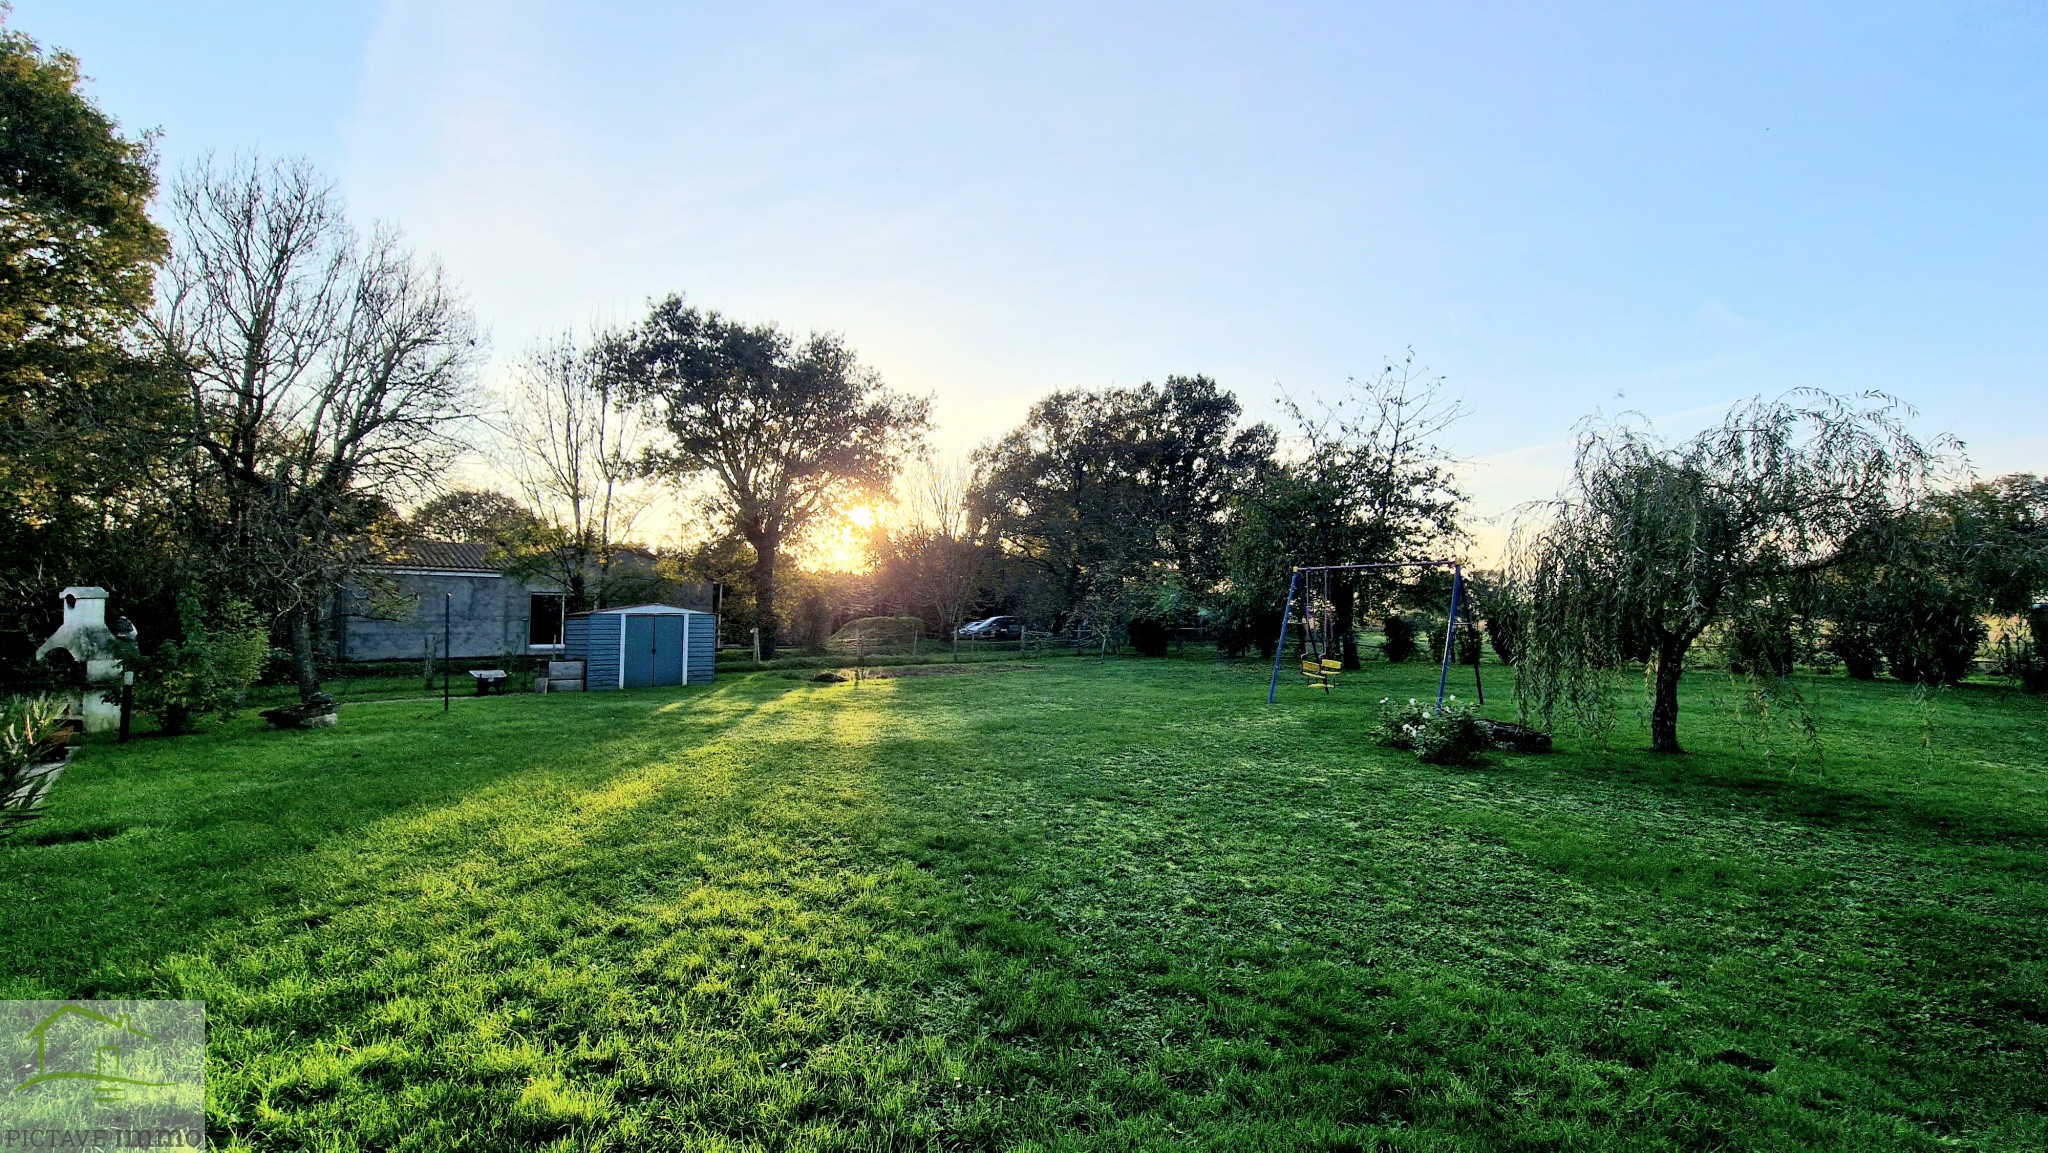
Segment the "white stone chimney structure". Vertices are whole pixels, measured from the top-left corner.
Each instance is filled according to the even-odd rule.
[[[64,589],[60,596],[64,616],[58,631],[40,646],[35,655],[38,660],[61,648],[85,666],[87,684],[78,706],[87,732],[111,731],[118,728],[124,670],[114,651],[114,635],[105,622],[108,591],[94,586],[75,586]]]

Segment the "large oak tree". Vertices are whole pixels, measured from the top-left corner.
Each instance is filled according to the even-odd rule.
[[[1059,628],[1087,616],[1097,625],[1157,611],[1159,600],[1195,599],[1211,593],[1226,574],[1227,509],[1273,455],[1275,435],[1263,424],[1240,426],[1240,403],[1208,376],[1175,376],[1133,388],[1058,391],[1033,406],[1024,424],[980,452],[975,511],[994,529],[1009,560],[1030,573],[1031,608]]]
[[[928,422],[928,402],[889,390],[837,335],[816,333],[800,340],[767,323],[745,323],[685,304],[679,295],[656,301],[645,321],[609,342],[605,360],[625,399],[642,407],[666,436],[646,457],[652,471],[680,482],[707,480],[716,495],[709,508],[721,526],[739,534],[755,553],[752,581],[764,657],[775,649],[777,570],[782,550],[823,517],[852,500],[884,496],[904,454],[920,443]]]

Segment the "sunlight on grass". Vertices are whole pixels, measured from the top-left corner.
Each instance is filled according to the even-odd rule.
[[[0,851],[37,897],[0,912],[6,979],[15,995],[147,992],[209,1001],[212,1129],[226,1147],[598,1149],[1583,1147],[1587,1149],[2025,1147],[2047,1133],[2039,1105],[2047,821],[2038,769],[2040,702],[1964,694],[1937,704],[1940,748],[1968,749],[1967,764],[1927,774],[1919,720],[1887,685],[1827,685],[1838,728],[1825,775],[1787,774],[1750,751],[1660,761],[1617,746],[1440,771],[1365,742],[1374,700],[1428,671],[1380,667],[1335,697],[1294,693],[1267,709],[1258,668],[1093,662],[1037,673],[823,685],[758,674],[685,690],[483,701],[446,717],[433,704],[361,707],[325,734],[270,734],[242,724],[196,738],[87,749],[48,844]],[[1701,708],[1698,748],[1734,749],[1733,730]],[[103,839],[60,837],[70,827],[119,829]]]

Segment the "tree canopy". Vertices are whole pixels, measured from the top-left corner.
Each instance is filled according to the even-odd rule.
[[[0,28],[0,555],[8,559],[0,569],[0,665],[20,670],[47,626],[53,590],[67,584],[97,583],[124,590],[124,610],[154,632],[176,627],[177,549],[156,516],[174,441],[177,389],[140,351],[132,337],[135,322],[150,303],[155,266],[165,251],[165,237],[144,211],[157,186],[149,138],[127,138],[82,92],[78,61],[64,53],[46,51],[26,35]]]
[[[640,480],[648,441],[646,422],[628,404],[622,379],[605,370],[603,341],[580,341],[573,333],[564,333],[532,345],[515,365],[510,400],[508,469],[537,517],[519,544],[511,571],[548,580],[566,591],[570,612],[614,604],[616,562],[652,497]]]
[[[119,359],[134,318],[149,304],[155,266],[166,252],[166,237],[145,212],[157,185],[150,141],[123,139],[113,122],[81,93],[78,61],[66,53],[46,53],[29,37],[0,28],[0,209],[0,380],[10,394],[33,394],[105,373],[109,359]]]
[[[1646,662],[1652,682],[1651,737],[1655,751],[1679,752],[1677,690],[1690,646],[1709,628],[1788,595],[1788,583],[1843,564],[1893,528],[1900,512],[1924,496],[1936,454],[1907,433],[1905,407],[1880,393],[1847,398],[1803,390],[1775,400],[1755,399],[1736,406],[1720,424],[1678,445],[1667,445],[1638,424],[1602,424],[1583,432],[1568,486],[1517,544],[1510,572],[1524,607],[1517,686],[1520,701],[1548,724],[1560,714],[1598,725],[1610,719],[1606,679],[1626,662]]]
[[[1228,509],[1272,456],[1275,436],[1264,424],[1241,427],[1239,402],[1206,376],[1170,376],[1163,385],[1055,392],[1033,406],[1024,424],[978,454],[981,477],[972,502],[977,513],[995,531],[1008,557],[1030,572],[1028,595],[1039,614],[1059,624],[1078,614],[1117,619],[1159,610],[1158,602],[1210,594],[1227,572]]]
[[[1275,634],[1293,566],[1379,563],[1435,558],[1455,544],[1463,498],[1455,486],[1451,462],[1439,442],[1445,430],[1463,415],[1463,407],[1445,392],[1443,379],[1416,367],[1412,355],[1372,376],[1354,380],[1337,401],[1313,411],[1294,401],[1287,405],[1298,439],[1299,455],[1265,471],[1236,507],[1236,531],[1230,554],[1231,582],[1240,623],[1254,629],[1254,638],[1264,652]],[[1359,573],[1332,582],[1334,640],[1346,669],[1359,667],[1354,621],[1361,592],[1387,596],[1398,578]]]
[[[493,490],[466,488],[455,488],[441,493],[421,504],[407,519],[407,529],[413,535],[430,540],[488,544],[501,551],[516,549],[532,537],[540,522],[530,509],[513,497]]]
[[[649,471],[680,482],[707,481],[716,497],[706,505],[718,527],[737,532],[754,550],[753,587],[765,656],[775,649],[777,567],[783,547],[848,500],[885,496],[903,453],[920,443],[928,423],[928,402],[889,390],[837,335],[816,333],[799,341],[771,324],[748,324],[685,304],[679,295],[657,301],[641,324],[611,339],[605,350],[605,371],[619,383],[624,401],[641,406],[665,436],[645,457]]]

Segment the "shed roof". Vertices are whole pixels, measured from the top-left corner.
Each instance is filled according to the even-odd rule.
[[[489,555],[492,545],[478,542],[449,542],[414,538],[394,542],[375,557],[373,567],[496,574],[501,572],[501,566],[490,562]]]
[[[648,604],[621,606],[569,614],[571,616],[614,615],[714,615],[697,610],[662,604]]]

